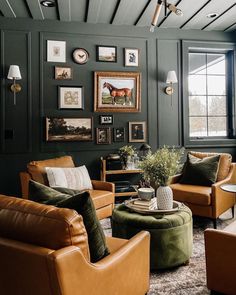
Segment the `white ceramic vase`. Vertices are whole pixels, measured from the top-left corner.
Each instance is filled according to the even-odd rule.
[[[173,194],[172,189],[168,186],[159,186],[157,189],[156,194],[157,204],[157,208],[161,210],[169,210],[173,208]]]

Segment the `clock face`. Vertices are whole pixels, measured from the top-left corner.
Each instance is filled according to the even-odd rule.
[[[87,62],[89,58],[89,54],[86,50],[82,48],[78,48],[73,51],[73,58],[76,63],[81,64],[85,64]]]

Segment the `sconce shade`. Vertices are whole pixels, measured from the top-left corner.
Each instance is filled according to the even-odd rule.
[[[167,75],[166,83],[168,84],[171,83],[177,83],[178,81],[177,76],[175,71],[173,70],[174,71],[169,71]]]
[[[10,68],[9,69],[7,78],[13,80],[13,79],[18,80],[20,80],[22,78],[21,75],[20,71],[19,66],[15,65],[10,65]]]

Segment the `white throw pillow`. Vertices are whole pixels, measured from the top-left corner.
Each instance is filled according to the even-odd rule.
[[[88,189],[92,189],[92,185],[90,177],[87,169],[83,164],[83,166],[72,168],[45,167],[47,168],[45,168],[47,175],[50,187],[61,187],[73,189],[83,190]]]

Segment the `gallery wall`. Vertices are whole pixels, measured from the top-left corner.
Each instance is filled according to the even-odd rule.
[[[19,172],[25,170],[29,161],[49,158],[66,154],[72,155],[76,165],[85,164],[88,168],[92,178],[99,178],[100,157],[117,151],[121,146],[128,144],[128,122],[145,121],[147,125],[147,141],[154,150],[165,144],[169,145],[182,146],[182,115],[181,76],[181,40],[207,40],[227,42],[234,42],[234,36],[228,33],[216,33],[196,31],[184,31],[159,29],[152,35],[147,28],[141,28],[118,26],[93,25],[74,23],[63,23],[56,21],[34,21],[21,19],[11,20],[0,17],[1,35],[1,75],[0,152],[1,174],[0,193],[15,195],[20,195]],[[141,111],[136,113],[114,112],[94,112],[94,71],[125,72],[136,72],[141,73]],[[46,142],[45,118],[50,116],[71,118],[84,117],[93,118],[93,140],[88,142]],[[114,124],[105,127],[124,127],[126,132],[125,141],[120,143],[112,141],[107,145],[97,145],[96,140],[95,127],[104,127],[99,124],[99,115],[108,115],[113,115]],[[84,110],[62,110],[58,108],[58,86],[83,86],[84,92]],[[47,62],[47,40],[66,41],[66,63]],[[8,69],[10,64],[16,64],[20,66],[22,77],[20,81],[23,90],[16,95],[16,105],[13,104],[13,95],[9,90],[12,81],[6,79]],[[117,62],[113,63],[96,61],[96,45],[117,46]],[[164,92],[166,75],[169,70],[176,70],[179,81],[175,86],[172,106],[170,98]],[[124,48],[138,48],[140,52],[139,67],[126,67],[124,63]],[[73,80],[54,80],[54,66],[70,66],[73,70]],[[74,48],[85,48],[89,53],[89,61],[81,66],[73,61],[72,55]],[[219,151],[233,152],[233,147],[228,147]],[[132,143],[138,150],[142,143]],[[217,147],[210,150],[219,150]]]

